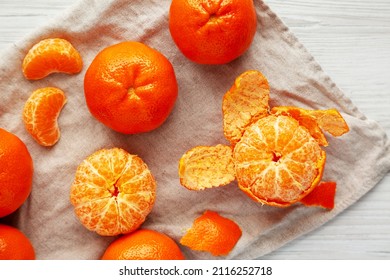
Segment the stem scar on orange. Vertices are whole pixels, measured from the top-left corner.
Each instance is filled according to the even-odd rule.
[[[151,211],[155,201],[156,185],[155,180],[147,166],[140,157],[133,155],[122,149],[118,148],[101,149],[89,156],[78,166],[70,193],[70,200],[74,207],[76,215],[84,226],[88,229],[104,236],[111,236],[129,233],[137,229],[145,220],[147,216]]]
[[[83,62],[80,54],[69,41],[61,38],[49,38],[40,41],[29,50],[23,61],[22,68],[24,76],[30,80],[37,80],[45,77],[52,73],[61,72],[59,73],[75,74],[81,71],[83,66]]]
[[[0,224],[0,260],[35,260],[35,251],[30,241],[25,234],[18,229],[8,225]]]
[[[84,91],[87,105],[92,115],[98,120],[115,131],[127,134],[147,132],[157,128],[165,122],[174,107],[178,92],[178,87],[173,67],[167,58],[156,50],[138,42],[129,41],[116,44],[103,49],[94,59],[86,72],[84,82]]]
[[[0,128],[0,218],[10,214],[17,210],[27,199],[31,192],[33,177],[33,162],[30,154],[25,144],[15,135],[5,130]]]
[[[184,256],[175,241],[167,235],[163,233],[148,229],[139,229],[131,233],[121,236],[110,244],[105,251],[101,259],[104,260],[184,260]]]
[[[178,48],[186,57],[195,62],[202,64],[225,64],[239,57],[250,47],[255,35],[257,24],[257,20],[253,0],[172,0],[169,15],[169,27],[171,35]]]

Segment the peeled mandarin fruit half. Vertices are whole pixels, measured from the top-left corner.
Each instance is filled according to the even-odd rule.
[[[57,120],[62,109],[67,101],[64,92],[60,89],[53,87],[47,87],[35,90],[28,99],[25,104],[23,111],[23,120],[26,129],[35,140],[42,146],[54,146],[60,138],[60,131]]]
[[[219,145],[216,146],[201,146],[195,147],[185,153],[180,160],[179,165],[179,171],[180,181],[182,185],[191,190],[199,190],[219,186],[225,185],[235,180],[232,150],[229,146]]]
[[[35,260],[35,251],[31,242],[26,235],[16,228],[8,225],[0,224],[0,260]]]
[[[233,154],[237,181],[240,188],[252,198],[260,202],[276,206],[287,206],[298,201],[308,193],[318,184],[322,177],[326,155],[317,142],[304,127],[300,126],[298,121],[290,117],[284,116],[269,116],[260,119],[249,127],[235,147]]]
[[[105,251],[101,259],[104,260],[183,260],[184,256],[175,241],[167,235],[153,230],[145,229],[139,229],[131,233],[121,236],[110,244]]]
[[[61,38],[50,38],[42,40],[33,46],[28,52],[23,61],[22,68],[24,76],[30,80],[36,80],[41,79],[49,75],[49,74],[59,72],[69,74],[74,74],[79,72],[82,70],[83,64],[81,56],[69,41]]]
[[[8,215],[16,211],[27,199],[31,192],[33,177],[33,161],[27,147],[21,139],[12,133],[0,128],[0,218]]]
[[[145,220],[147,216],[151,211],[155,201],[156,185],[155,180],[147,166],[140,157],[133,155],[122,149],[118,148],[101,149],[89,156],[78,166],[70,193],[70,198],[71,202],[75,208],[75,213],[83,225],[88,229],[104,236],[112,236],[129,233],[137,229]]]
[[[232,220],[220,215],[216,212],[207,210],[199,217],[194,221],[192,226],[185,234],[180,241],[181,244],[188,247],[193,250],[206,251],[215,256],[221,256],[228,255],[233,249],[242,235],[242,232],[239,226]]]
[[[195,62],[203,64],[222,64],[227,63],[239,57],[250,47],[255,35],[257,24],[256,13],[253,0],[172,0],[169,15],[169,29],[172,37],[177,46],[186,57]]]
[[[118,132],[126,134],[133,134],[152,131],[162,125],[166,120],[172,111],[178,95],[178,85],[172,64],[162,53],[140,42],[128,41],[109,46],[98,53],[88,68],[84,80],[84,92],[87,105],[90,112],[98,121]]]

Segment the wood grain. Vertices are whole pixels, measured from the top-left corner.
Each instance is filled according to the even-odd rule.
[[[320,64],[322,68],[367,117],[378,122],[389,136],[390,133],[390,0],[373,0],[369,1],[357,0],[269,0],[265,1],[284,22]],[[390,259],[390,177],[388,173],[379,184],[359,201],[327,224],[320,228],[287,244],[278,250],[261,259]],[[37,0],[33,1],[21,0],[1,0],[0,5],[0,50],[11,46],[15,42],[22,39],[25,35],[49,20],[77,1],[73,0]]]

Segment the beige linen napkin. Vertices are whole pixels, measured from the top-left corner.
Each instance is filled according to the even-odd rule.
[[[168,14],[170,1],[117,0],[101,1],[82,0],[65,12],[1,53],[0,70],[0,126],[16,134],[26,143],[34,160],[35,170],[31,195],[19,211],[1,220],[19,227],[32,240],[38,259],[99,259],[107,246],[116,237],[102,237],[85,229],[76,218],[69,200],[69,192],[77,166],[86,157],[100,148],[120,147],[143,158],[155,176],[158,184],[156,204],[143,226],[166,233],[177,241],[191,225],[194,219],[208,208],[234,220],[242,227],[243,235],[227,259],[250,259],[260,257],[278,248],[293,239],[323,225],[356,201],[374,186],[390,169],[389,142],[384,132],[377,123],[365,117],[322,70],[313,58],[275,14],[261,0],[255,0],[258,20],[258,29],[251,47],[242,57],[226,65],[212,66],[198,65],[185,58],[179,51],[171,38],[168,28]],[[186,150],[197,145],[213,145],[219,143],[227,143],[223,136],[221,107],[223,94],[228,90],[237,76],[248,69],[261,70],[270,81],[272,105],[293,105],[315,109],[335,107],[343,114],[352,131],[339,138],[328,137],[327,158],[324,180],[335,180],[338,185],[335,208],[331,211],[297,205],[283,209],[264,206],[253,201],[237,188],[236,182],[224,187],[198,192],[190,191],[180,186],[177,169],[179,159]],[[173,63],[179,86],[179,96],[172,114],[161,127],[149,133],[134,135],[124,135],[114,132],[94,119],[89,112],[84,99],[83,82],[85,71],[96,54],[105,47],[126,40],[140,41],[162,52]],[[21,113],[25,102],[34,89],[47,86],[57,86],[65,91],[68,101],[59,118],[59,125],[62,133],[60,141],[51,148],[41,147],[32,139],[23,126]],[[40,40],[49,37],[61,37],[69,40],[80,51],[85,63],[83,71],[76,75],[55,74],[38,81],[28,81],[22,76],[21,63],[29,48]],[[187,259],[213,259],[211,255],[182,247]]]

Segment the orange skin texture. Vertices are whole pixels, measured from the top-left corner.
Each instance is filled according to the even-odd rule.
[[[101,259],[104,260],[185,260],[184,256],[175,241],[165,234],[153,230],[145,229],[140,229],[132,233],[122,236],[113,242],[108,246]]]
[[[33,175],[33,162],[30,154],[25,144],[15,135],[5,130],[0,128],[0,218],[8,215],[14,212],[23,204],[30,194],[32,185]]]
[[[106,48],[99,53],[92,62],[85,75],[84,84],[84,91],[87,105],[92,115],[98,120],[115,131],[126,134],[131,134],[147,132],[155,129],[163,124],[173,109],[178,93],[178,87],[173,67],[166,57],[159,52],[139,42],[122,42]]]
[[[30,241],[21,231],[16,228],[6,225],[0,223],[0,260],[35,260],[35,252],[33,247]]]
[[[182,53],[189,59],[197,63],[204,64],[225,64],[241,56],[250,46],[255,35],[257,24],[257,20],[253,0],[173,0],[170,7],[169,20],[169,27],[172,38]]]
[[[320,182],[317,187],[312,190],[309,194],[299,201],[306,206],[317,206],[322,207],[329,210],[333,209],[335,204],[336,184],[336,182]]]
[[[228,255],[235,246],[242,234],[242,232],[240,228],[234,221],[220,215],[216,212],[208,210],[195,220],[192,226],[181,239],[180,243],[192,249],[193,250],[206,251],[215,256],[221,256]]]

